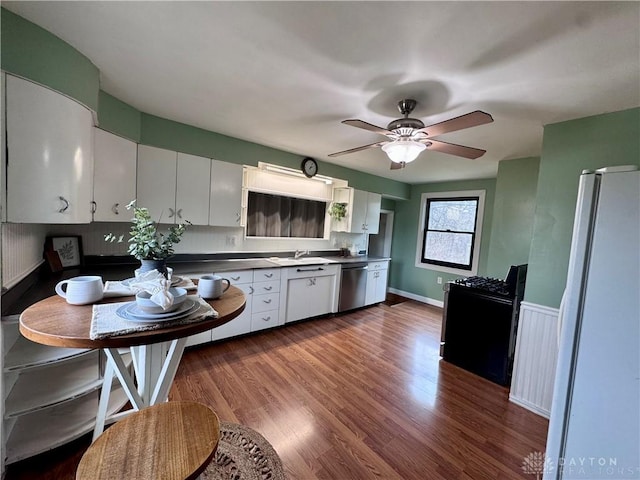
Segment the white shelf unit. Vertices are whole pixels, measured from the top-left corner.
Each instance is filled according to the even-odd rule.
[[[2,471],[5,463],[12,463],[49,450],[69,442],[93,430],[102,382],[104,358],[98,350],[49,347],[28,340],[19,333],[18,315],[3,318],[1,324],[3,336],[3,361],[2,378],[4,395],[2,408],[3,416],[3,448],[5,456],[2,460]],[[127,397],[120,385],[114,380],[107,414],[111,415],[121,409],[127,402]],[[130,357],[125,360],[131,365]]]

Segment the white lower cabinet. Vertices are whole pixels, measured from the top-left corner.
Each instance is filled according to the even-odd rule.
[[[369,305],[382,302],[386,299],[386,295],[388,274],[388,261],[381,261],[377,262],[368,262],[367,281],[365,297],[365,305]]]
[[[4,462],[11,463],[30,457],[64,444],[93,430],[102,382],[104,359],[98,350],[62,348],[50,347],[32,342],[21,336],[18,329],[18,315],[2,318],[3,348],[2,388],[3,394],[3,444],[2,471],[4,471]],[[126,404],[127,398],[121,386],[113,387],[107,414],[112,415]]]
[[[331,313],[336,311],[336,294],[339,265],[322,265],[321,266],[293,267],[284,269],[281,278],[281,303],[287,306],[281,310],[281,316],[285,323]]]
[[[280,268],[275,269],[266,269],[254,270],[254,281],[253,285],[254,291],[252,303],[251,330],[253,332],[274,327],[279,325],[280,287]]]

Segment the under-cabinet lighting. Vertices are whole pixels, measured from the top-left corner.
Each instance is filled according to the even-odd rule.
[[[305,179],[321,181],[330,186],[333,182],[333,179],[330,177],[322,175],[316,175],[310,178],[306,176],[302,173],[296,170],[287,167],[283,167],[268,165],[264,165],[262,168],[272,172],[279,173],[292,176],[300,177]]]

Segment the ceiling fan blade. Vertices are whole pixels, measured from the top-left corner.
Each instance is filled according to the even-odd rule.
[[[478,110],[473,112],[444,121],[436,124],[430,125],[416,131],[425,133],[427,137],[431,137],[468,128],[493,122],[493,118],[487,113]]]
[[[431,139],[424,142],[426,145],[428,150],[432,150],[469,159],[474,159],[478,158],[487,152],[485,150],[449,143]]]
[[[382,141],[384,142],[379,142],[367,145],[346,150],[334,153],[327,155],[330,157],[335,157],[360,151],[363,150],[371,148],[380,147],[388,142]]]
[[[404,162],[397,163],[392,161],[390,167],[391,170],[395,170],[404,168],[406,165],[406,163]]]
[[[341,123],[355,127],[367,130],[376,133],[384,135],[393,133],[384,128],[376,126],[372,124],[356,119],[349,119],[341,122]]]

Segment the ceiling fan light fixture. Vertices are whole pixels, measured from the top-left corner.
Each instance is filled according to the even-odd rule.
[[[386,144],[381,147],[382,149],[387,155],[392,162],[399,163],[408,163],[414,161],[422,151],[426,150],[426,145],[422,143],[410,140],[397,140]]]

